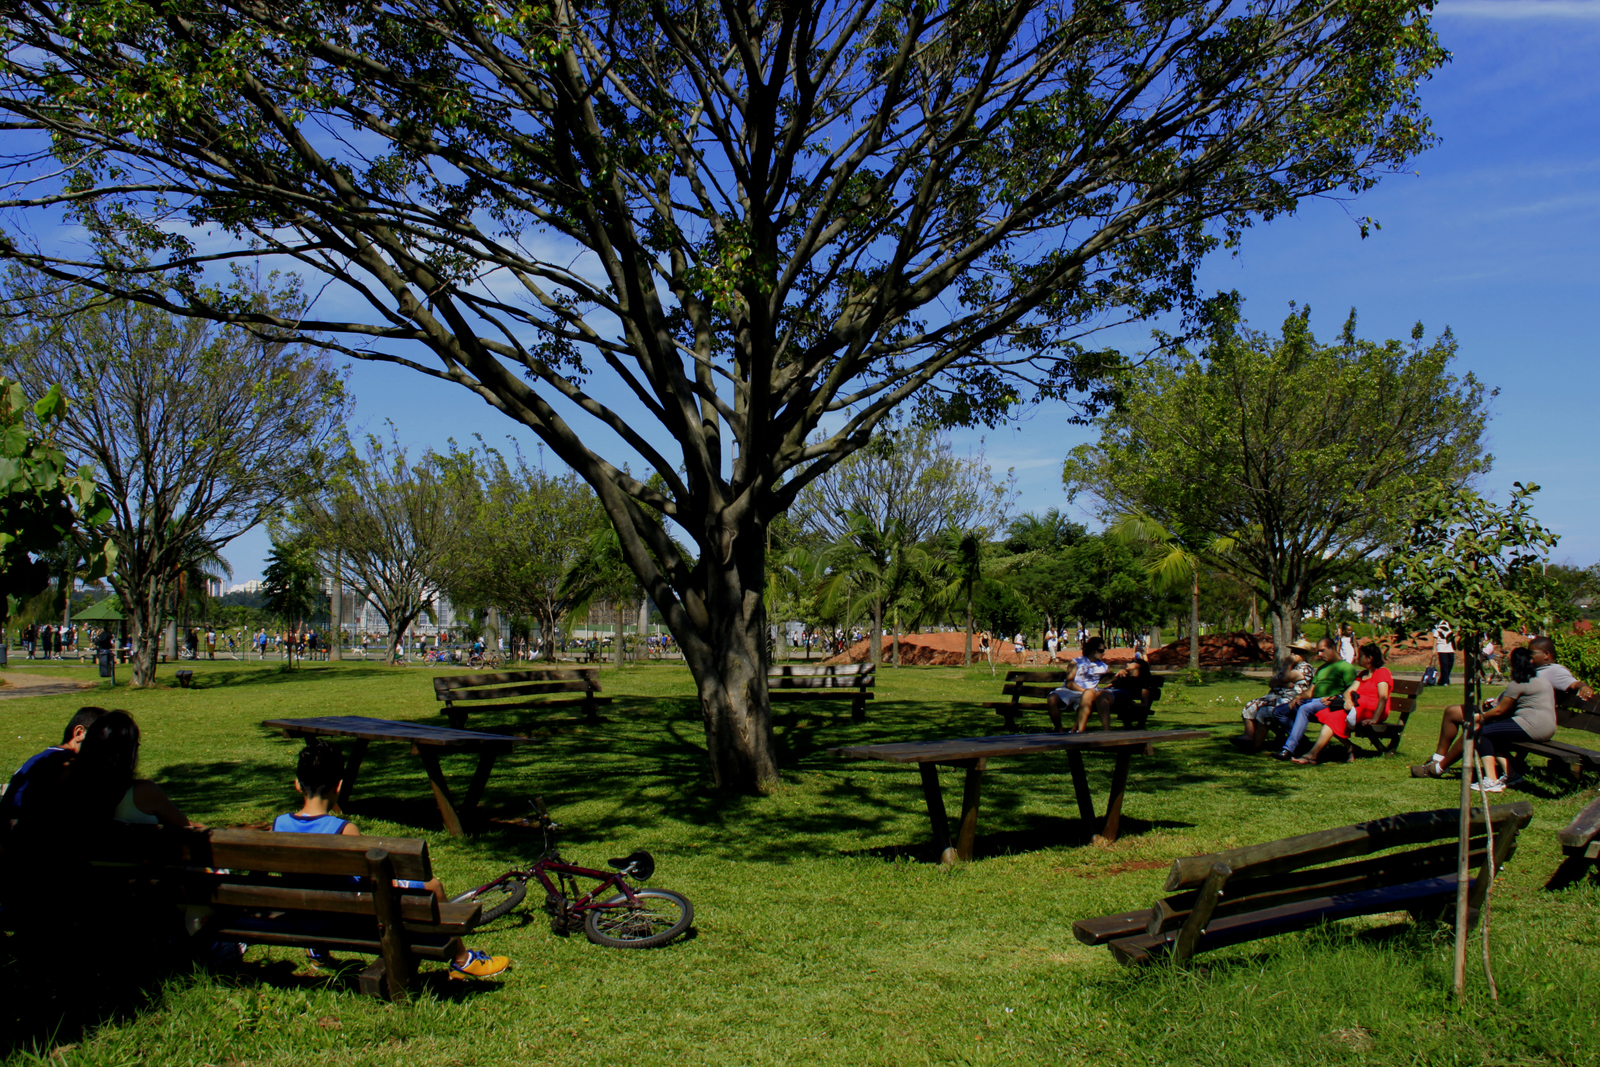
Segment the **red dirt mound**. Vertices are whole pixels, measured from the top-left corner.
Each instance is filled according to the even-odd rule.
[[[1200,639],[1199,660],[1202,667],[1234,667],[1271,661],[1274,655],[1274,643],[1268,635],[1234,632],[1204,636]],[[1190,649],[1188,638],[1165,645],[1151,652],[1148,657],[1153,666],[1181,668],[1188,666]]]
[[[908,665],[962,666],[966,636],[964,632],[902,634],[900,641],[901,664]],[[992,643],[992,659],[998,664],[1050,667],[1049,654],[1041,649],[1026,649],[1020,659],[1008,639]],[[871,650],[867,639],[857,642],[842,653],[825,661],[832,664],[868,662]],[[1132,660],[1132,649],[1115,649],[1107,652],[1107,662],[1127,662]],[[882,640],[881,662],[890,663],[892,655],[892,639],[885,636]],[[988,663],[982,653],[979,639],[974,635],[972,653],[973,663]],[[1058,662],[1068,662],[1078,652],[1058,652]]]

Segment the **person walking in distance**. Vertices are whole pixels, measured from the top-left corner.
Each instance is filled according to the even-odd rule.
[[[1435,645],[1434,651],[1438,663],[1439,677],[1437,685],[1447,688],[1450,684],[1450,675],[1454,664],[1455,652],[1452,640],[1452,631],[1448,624],[1441,622],[1435,627],[1433,634]]]

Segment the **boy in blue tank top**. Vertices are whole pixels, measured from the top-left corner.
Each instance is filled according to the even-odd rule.
[[[301,811],[282,814],[274,820],[273,831],[284,832],[359,835],[360,831],[352,822],[332,813],[342,782],[344,767],[342,756],[334,746],[322,739],[313,737],[308,740],[298,760],[295,788],[303,797]],[[451,965],[450,978],[482,978],[502,973],[509,965],[509,958],[502,956],[492,956],[480,950],[464,948]],[[394,884],[400,888],[429,891],[440,900],[447,899],[444,888],[437,877],[425,881],[397,879]],[[332,956],[323,950],[307,949],[308,956],[314,964],[331,963]]]

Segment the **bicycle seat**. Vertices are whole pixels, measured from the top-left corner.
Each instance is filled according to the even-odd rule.
[[[653,857],[646,851],[638,850],[626,857],[608,859],[608,865],[620,871],[632,867],[631,875],[641,881],[646,880],[652,875],[655,868]]]

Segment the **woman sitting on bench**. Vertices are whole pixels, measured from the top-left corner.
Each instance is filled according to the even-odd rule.
[[[1519,646],[1510,655],[1510,681],[1492,706],[1483,711],[1477,745],[1482,758],[1483,780],[1471,785],[1471,789],[1489,793],[1500,793],[1506,788],[1509,766],[1504,747],[1515,741],[1545,741],[1554,736],[1558,724],[1554,688],[1548,680],[1535,672],[1531,649]]]

